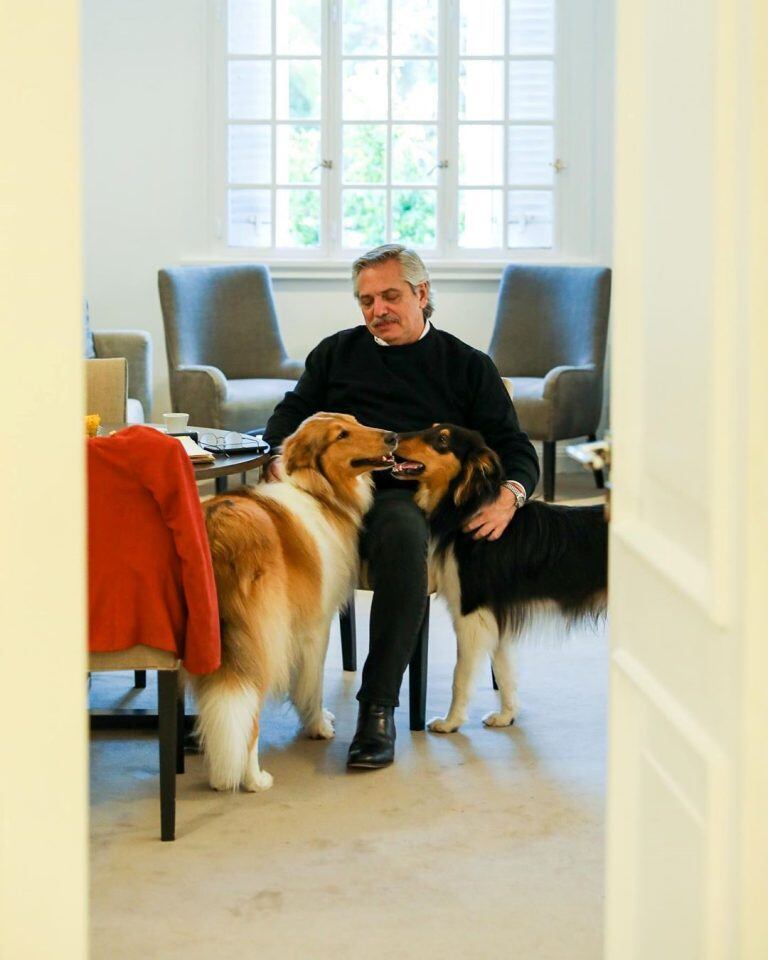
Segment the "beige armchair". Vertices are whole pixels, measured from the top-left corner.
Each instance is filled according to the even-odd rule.
[[[152,346],[151,337],[148,332],[139,330],[116,330],[114,331],[94,331],[93,335],[96,357],[100,359],[122,357],[126,358],[127,368],[127,398],[125,422],[134,424],[152,421]]]
[[[124,330],[92,331],[90,326],[89,307],[86,300],[83,315],[86,359],[102,359],[125,358],[127,366],[127,398],[124,421],[128,423],[143,423],[152,420],[152,391],[153,377],[151,336],[148,332],[140,330]]]
[[[127,360],[123,357],[107,359],[86,359],[86,399],[85,410],[86,414],[98,414],[103,424],[120,424],[126,422],[127,394]]]

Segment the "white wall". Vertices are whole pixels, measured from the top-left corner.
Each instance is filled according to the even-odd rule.
[[[95,328],[137,327],[151,331],[155,346],[155,415],[169,408],[163,332],[155,278],[160,267],[209,256],[208,222],[209,0],[83,0],[85,290]],[[359,321],[347,283],[340,279],[303,280],[275,279],[276,302],[289,352],[300,359],[322,336]],[[611,92],[613,73],[611,0],[596,0],[595,98],[599,115],[594,165],[598,185],[593,258],[608,264],[611,242]],[[490,339],[498,285],[497,277],[478,279],[437,279],[438,325],[485,349]]]
[[[83,7],[84,239],[84,292],[90,302],[94,328],[139,328],[151,331],[155,345],[155,377],[159,387],[156,410],[168,409],[164,350],[156,278],[158,268],[205,249],[207,178],[206,101],[207,77],[206,0],[85,0]]]

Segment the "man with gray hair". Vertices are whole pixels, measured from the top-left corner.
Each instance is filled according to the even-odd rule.
[[[364,254],[353,265],[354,294],[363,314],[364,324],[326,337],[307,357],[304,375],[276,408],[263,435],[273,450],[310,415],[321,410],[352,414],[363,424],[403,433],[427,428],[435,422],[450,422],[477,430],[500,457],[508,478],[496,501],[477,512],[468,529],[475,537],[498,538],[538,481],[539,467],[534,447],[520,429],[514,408],[491,358],[434,326],[430,319],[434,311],[427,269],[415,251],[390,243]],[[395,725],[393,716],[404,672],[409,663],[427,604],[427,522],[412,498],[415,486],[378,471],[374,503],[366,519],[360,547],[361,556],[367,560],[374,589],[370,621],[370,647],[362,675],[357,729],[349,751],[348,766],[371,769],[385,766],[394,760]],[[268,466],[268,478],[280,476],[280,458],[276,455]]]

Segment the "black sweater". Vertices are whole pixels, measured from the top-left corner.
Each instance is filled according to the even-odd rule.
[[[514,407],[495,367],[489,356],[433,326],[423,339],[405,346],[379,346],[364,324],[326,337],[307,357],[305,371],[294,390],[288,392],[267,423],[264,438],[274,450],[306,417],[320,410],[352,414],[364,425],[404,432],[427,428],[435,422],[448,422],[477,430],[501,459],[507,478],[522,483],[530,497],[538,479],[539,467],[536,453],[526,434],[520,430]],[[377,485],[385,479],[377,474]]]

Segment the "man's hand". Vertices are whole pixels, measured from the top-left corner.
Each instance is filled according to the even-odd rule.
[[[285,475],[281,456],[277,455],[269,461],[265,469],[264,478],[267,483],[285,480]]]
[[[486,505],[473,515],[463,528],[465,532],[472,533],[474,539],[481,539],[496,540],[501,536],[516,512],[516,499],[513,493],[506,487],[502,487],[496,500]]]

